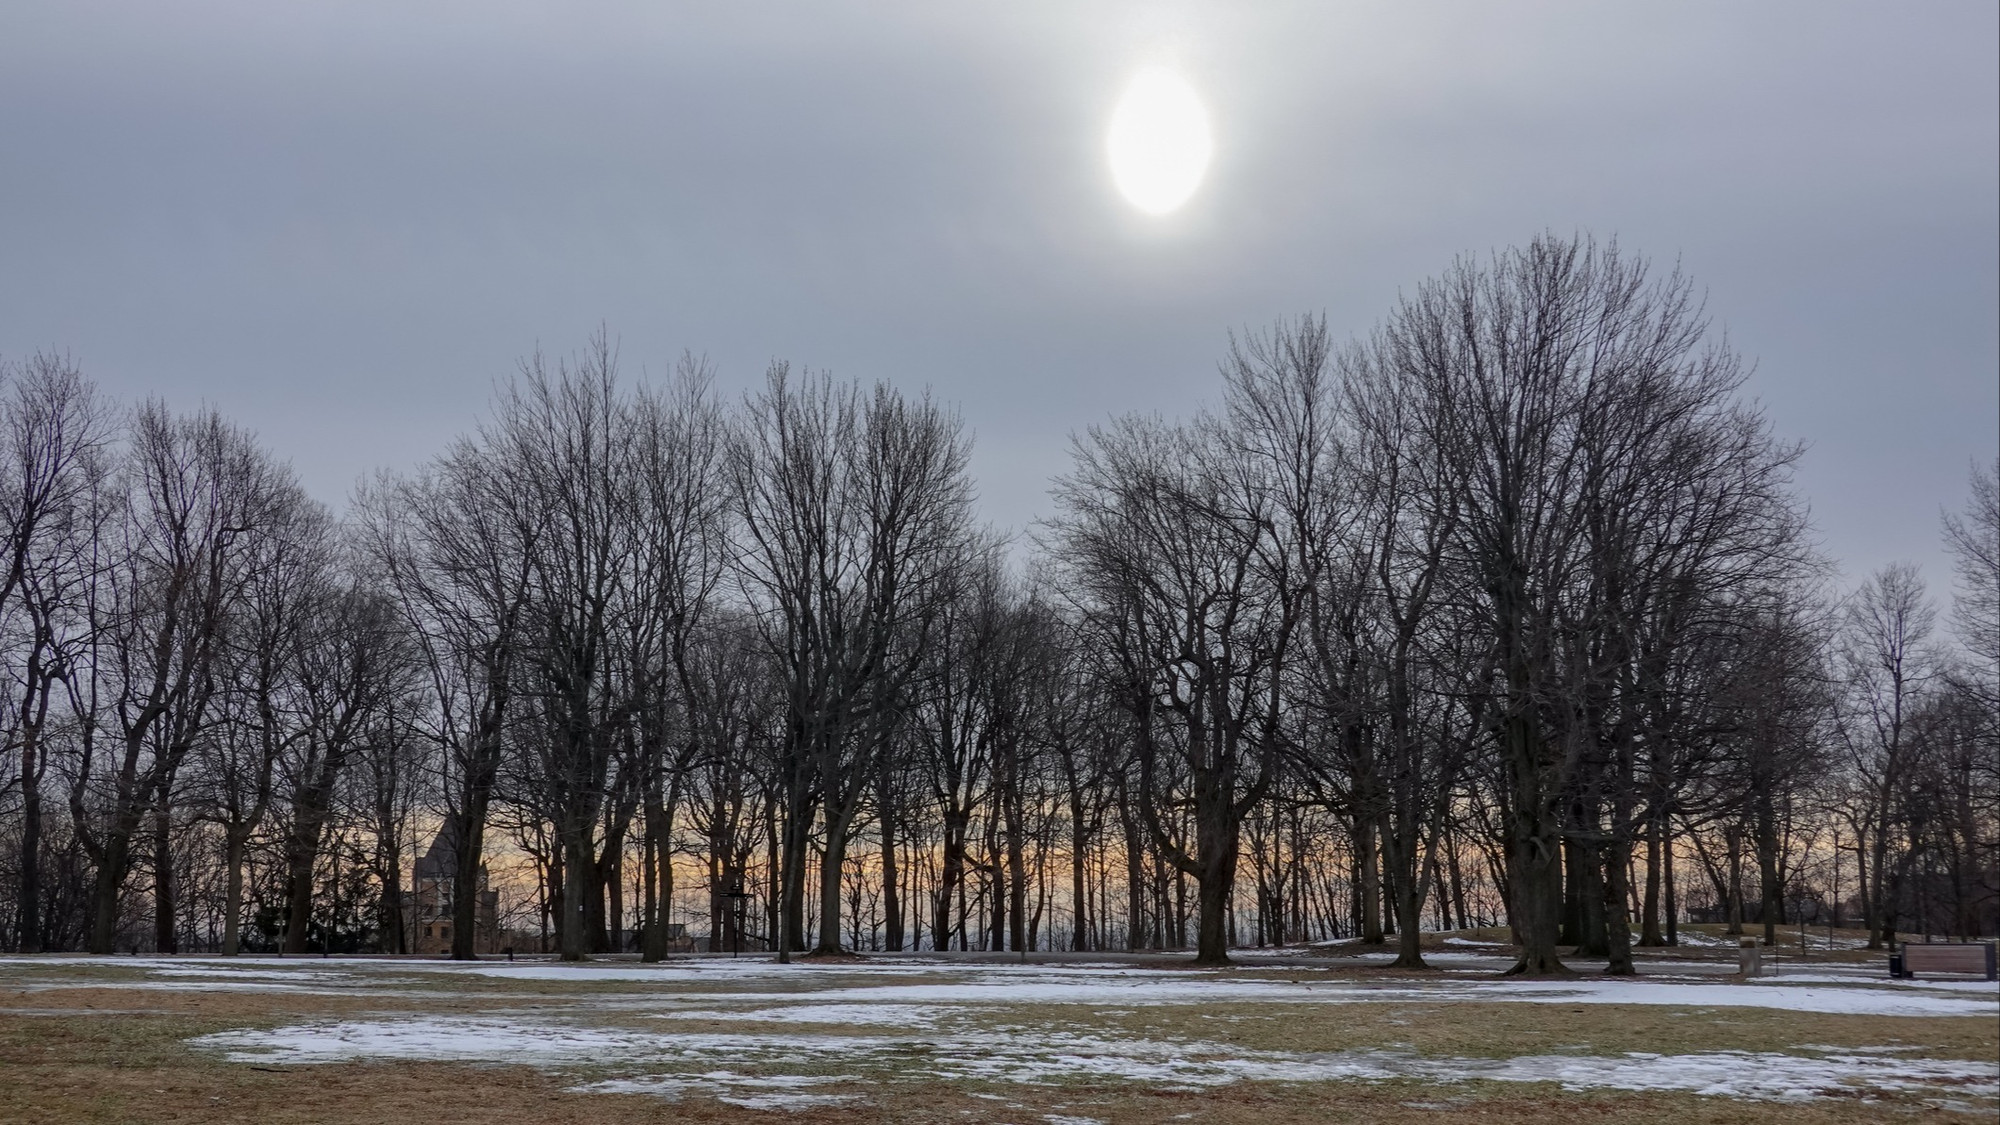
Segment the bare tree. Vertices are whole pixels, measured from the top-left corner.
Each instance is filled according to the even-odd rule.
[[[339,786],[350,763],[386,718],[385,711],[411,670],[408,647],[395,608],[383,594],[332,574],[306,594],[308,619],[294,635],[298,737],[279,761],[286,784],[288,821],[284,840],[286,920],[283,949],[287,953],[305,953],[312,927],[315,896],[314,869],[320,858]]]
[[[1846,680],[1836,723],[1853,785],[1847,816],[1863,862],[1858,873],[1871,950],[1895,943],[1898,891],[1907,871],[1906,857],[1893,849],[1911,811],[1901,802],[1917,750],[1910,725],[1922,697],[1941,672],[1938,652],[1929,644],[1937,615],[1914,565],[1895,562],[1874,573],[1855,593],[1847,611],[1841,656]]]
[[[1227,962],[1227,910],[1233,895],[1243,821],[1278,778],[1288,662],[1320,566],[1332,456],[1324,328],[1311,320],[1234,348],[1224,371],[1230,391],[1228,420],[1208,416],[1181,428],[1132,417],[1076,439],[1073,468],[1054,488],[1063,515],[1051,524],[1053,543],[1093,641],[1115,655],[1124,703],[1132,718],[1139,808],[1153,849],[1199,885],[1197,959],[1206,964]],[[1163,809],[1185,807],[1193,819],[1193,848],[1178,840]]]
[[[526,362],[521,376],[502,394],[492,430],[496,455],[509,463],[510,475],[525,492],[518,500],[546,525],[529,562],[530,586],[524,605],[532,668],[529,699],[542,720],[534,741],[545,757],[542,773],[562,850],[563,895],[557,930],[562,959],[579,961],[598,945],[594,931],[602,922],[603,885],[597,878],[596,832],[619,734],[632,706],[614,675],[615,640],[630,602],[623,595],[633,557],[629,539],[636,516],[630,454],[631,430],[619,400],[615,356],[602,333],[578,361],[548,369],[538,355]]]
[[[18,672],[7,702],[4,748],[17,753],[21,811],[16,923],[17,949],[37,953],[42,948],[41,885],[42,796],[47,762],[45,739],[57,685],[66,675],[80,638],[76,598],[97,526],[90,516],[103,482],[107,421],[93,387],[68,358],[39,353],[17,368],[0,367],[8,392],[0,414],[0,440],[4,440],[5,524],[4,575],[0,577],[0,620],[19,627],[7,629],[7,667]]]
[[[1982,661],[1988,702],[2000,710],[2000,705],[2000,637],[2000,461],[1991,470],[1976,466],[1970,474],[1970,494],[1964,512],[1944,516],[1946,545],[1955,557],[1958,580],[1955,592],[1955,624],[1965,646]]]
[[[698,645],[711,620],[726,562],[725,422],[712,392],[712,373],[703,361],[684,354],[667,389],[640,392],[631,408],[633,475],[635,482],[631,602],[625,642],[637,721],[640,781],[644,802],[642,954],[646,960],[662,960],[667,950],[665,911],[673,896],[672,846],[674,821],[688,770],[700,753],[735,761],[741,738],[741,708],[730,706],[749,682],[724,683],[697,675]],[[723,697],[703,706],[696,681],[701,680]],[[733,819],[721,815],[716,823],[733,827]]]
[[[1455,600],[1479,609],[1494,656],[1494,731],[1505,778],[1510,915],[1523,941],[1516,973],[1564,972],[1555,952],[1562,895],[1562,840],[1613,850],[1587,862],[1604,871],[1629,847],[1631,810],[1623,804],[1637,714],[1615,688],[1639,675],[1636,628],[1643,604],[1702,570],[1659,549],[1687,537],[1662,540],[1611,521],[1628,500],[1617,488],[1648,483],[1647,472],[1672,469],[1653,493],[1663,499],[1729,491],[1731,473],[1756,469],[1752,491],[1760,497],[1782,483],[1759,417],[1732,404],[1743,370],[1733,353],[1707,341],[1707,323],[1687,281],[1677,273],[1653,279],[1645,263],[1584,239],[1539,238],[1482,266],[1466,260],[1404,301],[1383,330],[1398,370],[1421,404],[1413,415],[1424,442],[1436,448],[1458,512],[1448,556]],[[1703,527],[1683,556],[1720,542],[1724,573],[1774,549],[1769,535],[1753,534],[1745,520],[1772,518],[1773,512],[1755,503]],[[1612,771],[1613,825],[1600,827],[1588,799],[1576,820],[1579,771],[1593,760],[1592,772]],[[1736,433],[1746,456],[1710,467],[1701,459],[1715,433]]]
[[[532,561],[546,530],[542,513],[524,502],[529,492],[503,459],[491,455],[492,439],[463,439],[418,475],[406,479],[384,478],[362,494],[358,505],[366,546],[390,587],[419,650],[432,696],[423,711],[425,733],[439,748],[446,810],[443,831],[453,865],[452,958],[474,960],[485,831],[523,659],[526,603],[531,593]]]
[[[174,779],[205,727],[220,681],[215,668],[227,625],[247,584],[252,545],[299,492],[288,471],[277,467],[246,434],[210,412],[176,418],[159,404],[146,404],[133,419],[114,553],[95,569],[99,578],[89,599],[91,645],[81,659],[89,674],[70,679],[70,706],[82,716],[79,762],[70,800],[75,828],[96,865],[90,952],[110,953],[117,935],[119,897],[132,857],[133,837],[149,812],[154,818],[156,942],[165,951],[174,947],[172,857],[166,849]],[[113,742],[104,760],[98,760],[98,733],[108,727]],[[102,811],[91,810],[94,789]]]
[[[764,393],[746,403],[746,418],[731,448],[731,474],[738,518],[745,540],[735,560],[744,591],[757,610],[768,649],[784,670],[787,716],[779,759],[784,791],[780,955],[803,946],[805,859],[815,814],[824,818],[818,951],[840,950],[841,882],[845,852],[873,775],[872,758],[884,742],[868,723],[883,701],[896,699],[910,676],[967,534],[970,491],[965,469],[968,450],[957,419],[926,399],[911,402],[884,385],[870,394],[822,375],[794,382],[784,364],[771,368]]]
[[[301,502],[275,512],[271,532],[256,541],[242,606],[231,622],[221,666],[227,685],[220,697],[213,731],[197,743],[200,815],[220,826],[224,840],[223,955],[235,955],[240,949],[245,870],[250,844],[270,809],[278,760],[306,733],[299,719],[298,682],[299,633],[326,590],[335,530],[325,510],[315,503]]]

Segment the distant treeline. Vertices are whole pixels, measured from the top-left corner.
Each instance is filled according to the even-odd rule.
[[[1135,414],[1077,434],[1048,518],[1016,542],[980,525],[961,419],[927,396],[774,365],[760,391],[726,403],[693,357],[659,387],[623,384],[607,337],[570,359],[528,358],[479,426],[416,472],[368,480],[339,520],[265,447],[214,412],[108,404],[67,357],[45,354],[6,366],[0,420],[0,904],[0,947],[32,950],[407,950],[412,862],[434,835],[452,865],[453,955],[475,955],[482,866],[516,855],[527,877],[501,885],[511,924],[571,958],[631,947],[658,959],[687,921],[716,949],[1192,947],[1212,963],[1234,946],[1346,937],[1400,943],[1400,965],[1419,966],[1422,929],[1509,925],[1526,973],[1557,971],[1560,945],[1631,971],[1631,946],[1672,944],[1682,918],[1867,926],[1874,945],[1904,932],[1991,936],[2000,926],[2000,501],[1984,467],[1943,531],[1959,565],[1951,647],[1914,569],[1891,565],[1848,592],[1831,591],[1790,473],[1797,454],[1740,393],[1746,367],[1711,328],[1689,281],[1589,239],[1544,238],[1422,283],[1369,334],[1342,345],[1311,316],[1230,339],[1216,409],[1184,421]]]

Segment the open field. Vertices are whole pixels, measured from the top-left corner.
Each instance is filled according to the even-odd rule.
[[[12,1122],[360,1122],[895,1121],[1085,1125],[1165,1121],[1250,1122],[1593,1119],[1728,1122],[1852,1122],[1914,1117],[1990,1118],[2000,1103],[2000,993],[1985,981],[1888,982],[1879,961],[1833,950],[1754,982],[1734,979],[1719,943],[1648,953],[1640,980],[1605,980],[1584,969],[1573,980],[1499,981],[1506,952],[1473,934],[1438,940],[1430,974],[1381,969],[1385,954],[1346,947],[1247,954],[1238,968],[1201,972],[1172,956],[884,957],[779,966],[764,958],[683,958],[658,967],[614,959],[573,967],[546,961],[454,963],[408,959],[0,958],[0,1119]]]

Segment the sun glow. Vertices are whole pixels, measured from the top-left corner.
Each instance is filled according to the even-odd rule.
[[[1213,151],[1208,116],[1193,88],[1177,74],[1162,68],[1150,68],[1139,73],[1128,86],[1113,115],[1108,140],[1109,160],[1115,184],[1129,202],[1148,214],[1163,215],[1181,206],[1199,186]]]

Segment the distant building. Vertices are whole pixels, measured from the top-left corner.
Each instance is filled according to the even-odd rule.
[[[446,828],[440,830],[425,854],[416,861],[411,916],[413,939],[409,947],[414,953],[448,954],[452,947],[453,905],[453,884],[456,865],[456,847]],[[488,869],[482,864],[479,870],[474,939],[474,953],[497,953],[500,933],[497,916],[498,892],[488,888]]]

